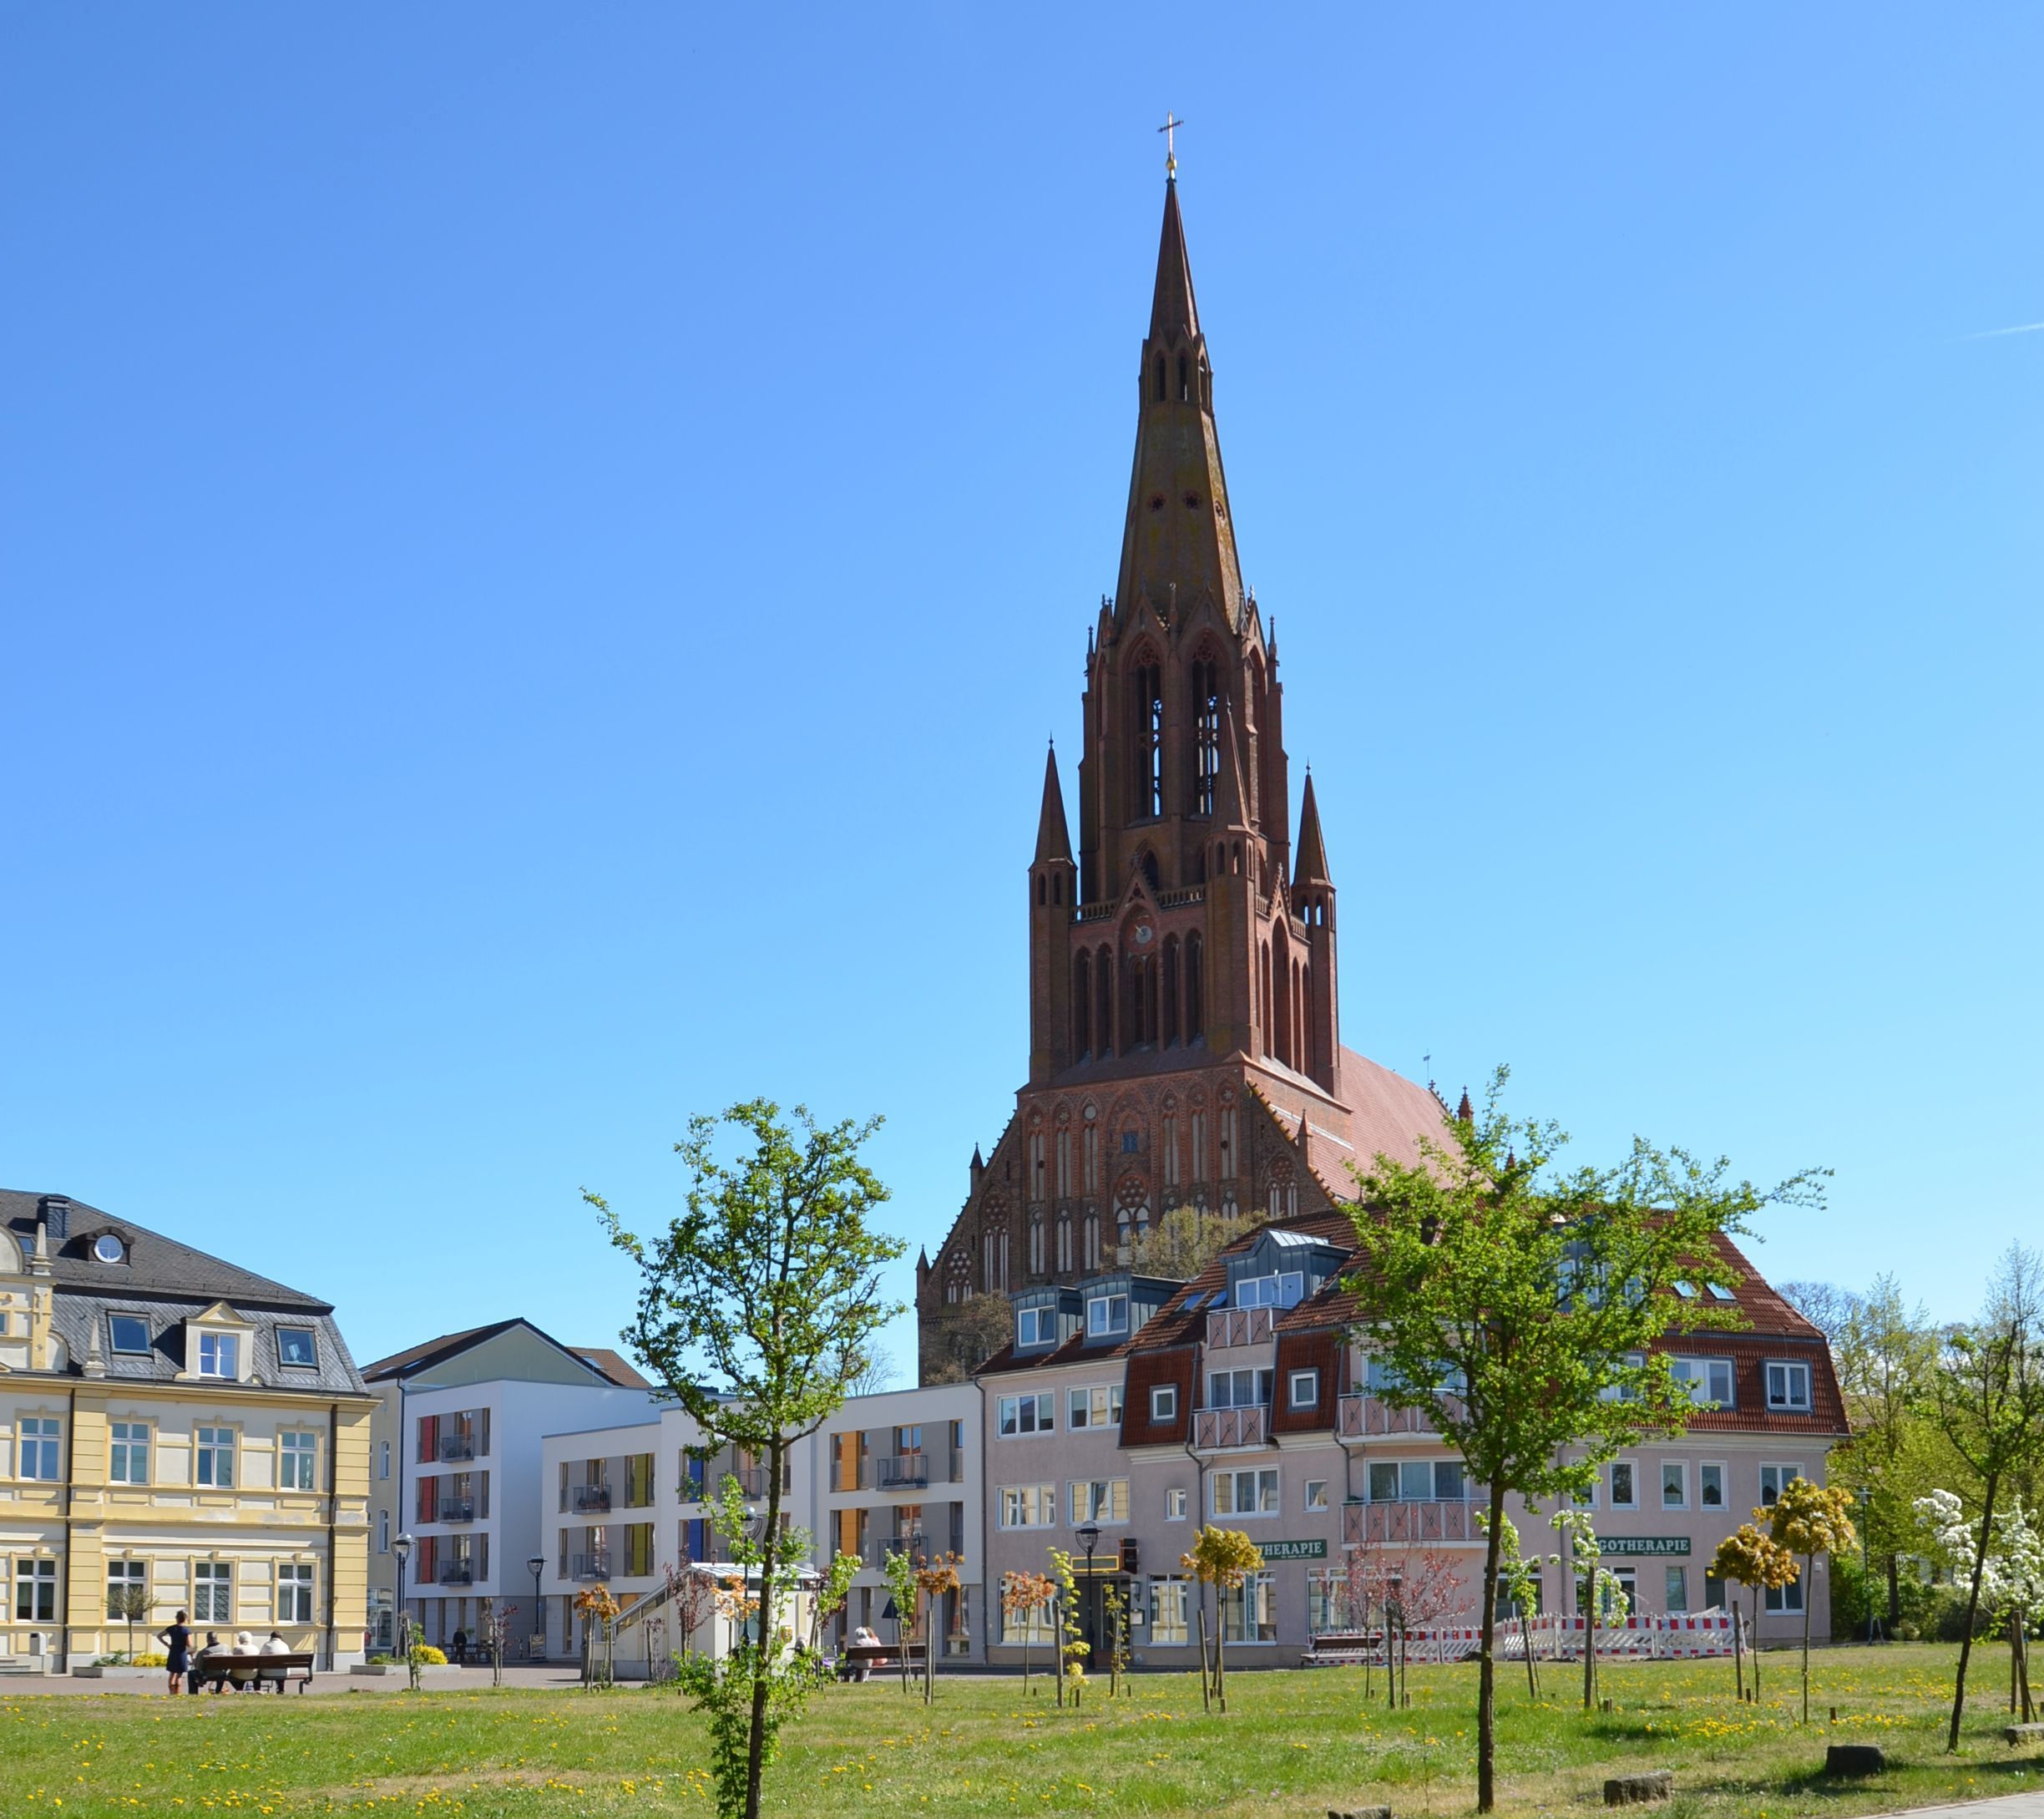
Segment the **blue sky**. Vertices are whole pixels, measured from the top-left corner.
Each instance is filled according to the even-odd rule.
[[[359,1356],[513,1311],[584,1343],[614,1335],[630,1287],[577,1198],[586,1183],[643,1224],[677,1203],[684,1117],[756,1092],[889,1120],[873,1150],[911,1244],[942,1237],[1025,1068],[1024,894],[1045,734],[1074,749],[1085,626],[1115,573],[1161,192],[1160,119],[1181,114],[1182,194],[1246,573],[1280,625],[1294,780],[1313,763],[1343,907],[1343,1035],[1353,1047],[1454,1092],[1508,1060],[1517,1098],[1606,1158],[1636,1132],[1718,1152],[1757,1178],[1834,1166],[1830,1211],[1769,1220],[1764,1269],[1859,1283],[1885,1267],[1943,1314],[1972,1306],[1991,1254],[2037,1224],[2040,570],[2044,331],[2044,277],[2035,8],[1362,9],[1065,10],[549,8],[490,4],[414,9],[0,8],[0,324],[13,356],[0,438],[0,656],[9,698],[4,1179],[99,1203],[334,1298]]]

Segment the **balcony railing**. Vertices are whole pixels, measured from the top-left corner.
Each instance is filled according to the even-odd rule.
[[[1274,1310],[1264,1307],[1217,1310],[1207,1315],[1206,1344],[1209,1349],[1223,1349],[1270,1343],[1274,1333]]]
[[[474,1582],[474,1568],[471,1563],[464,1560],[452,1560],[439,1563],[436,1578],[440,1585],[467,1585]]]
[[[928,1557],[930,1550],[927,1538],[919,1533],[904,1536],[876,1538],[867,1542],[863,1552],[863,1560],[865,1567],[876,1570],[883,1568],[888,1553],[905,1553],[912,1559]]]
[[[1396,1408],[1365,1391],[1343,1396],[1338,1406],[1339,1435],[1345,1439],[1432,1433],[1438,1431],[1431,1411],[1424,1409]],[[1450,1409],[1460,1406],[1451,1398],[1442,1399]]]
[[[465,1523],[475,1521],[475,1500],[472,1498],[443,1497],[434,1506],[432,1519],[443,1523]]]
[[[578,1554],[572,1556],[569,1577],[576,1580],[604,1580],[612,1577],[612,1557],[606,1553]]]
[[[885,1489],[926,1487],[930,1480],[929,1462],[926,1456],[918,1453],[884,1458],[879,1462],[879,1488]]]
[[[611,1507],[611,1496],[608,1485],[584,1485],[569,1487],[569,1507],[574,1512],[608,1512]]]
[[[1345,1545],[1466,1542],[1473,1538],[1475,1528],[1466,1502],[1386,1502],[1347,1503],[1343,1508],[1343,1538]]]
[[[1268,1412],[1267,1406],[1259,1404],[1232,1407],[1194,1411],[1193,1447],[1201,1451],[1265,1446],[1267,1442]]]
[[[438,1457],[440,1462],[452,1462],[470,1460],[476,1457],[474,1436],[457,1434],[441,1436],[438,1442]]]

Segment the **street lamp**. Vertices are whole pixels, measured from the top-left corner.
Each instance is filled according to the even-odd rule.
[[[535,1555],[529,1558],[527,1566],[534,1580],[534,1618],[529,1629],[527,1652],[529,1658],[532,1654],[532,1639],[539,1639],[544,1646],[545,1627],[541,1604],[540,1579],[545,1562],[544,1557]]]
[[[1858,1497],[1860,1511],[1859,1534],[1862,1543],[1862,1590],[1867,1609],[1867,1641],[1869,1645],[1875,1641],[1875,1609],[1869,1549],[1868,1512],[1870,1507],[1870,1487],[1864,1485],[1859,1488]]]
[[[409,1617],[405,1607],[403,1587],[407,1562],[413,1544],[413,1539],[409,1533],[401,1531],[392,1544],[396,1563],[396,1578],[393,1615],[393,1652],[408,1656]]]
[[[1097,1523],[1090,1521],[1075,1528],[1075,1538],[1084,1553],[1086,1563],[1086,1589],[1081,1597],[1081,1609],[1085,1614],[1085,1639],[1090,1647],[1097,1648],[1092,1608],[1093,1559],[1101,1532]]]

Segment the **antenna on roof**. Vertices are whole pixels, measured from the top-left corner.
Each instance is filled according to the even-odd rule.
[[[1430,1051],[1423,1055],[1423,1064],[1427,1071],[1427,1084],[1429,1091],[1434,1091],[1434,1084],[1431,1066],[1431,1057]]]

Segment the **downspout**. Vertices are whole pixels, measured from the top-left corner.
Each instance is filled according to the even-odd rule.
[[[1202,1342],[1195,1339],[1191,1347],[1194,1368],[1186,1415],[1186,1438],[1182,1447],[1196,1467],[1194,1520],[1199,1528],[1206,1525],[1204,1484],[1205,1466],[1191,1444],[1195,1426],[1194,1411],[1190,1398],[1197,1396],[1202,1379]],[[1203,1610],[1205,1588],[1196,1581],[1196,1593]],[[1216,1633],[1217,1636],[1221,1614],[1217,1588]]]
[[[972,1381],[979,1400],[978,1418],[974,1430],[982,1455],[983,1465],[977,1473],[981,1512],[980,1533],[981,1537],[978,1561],[982,1577],[981,1661],[990,1665],[992,1619],[998,1597],[989,1579],[989,1547],[988,1506],[984,1459],[986,1439],[984,1413],[984,1385],[976,1375]]]
[[[335,1669],[337,1652],[336,1602],[337,1530],[337,1436],[338,1403],[330,1403],[327,1458],[328,1477],[326,1537],[327,1545],[326,1600],[327,1668],[330,1672]]]
[[[64,1439],[63,1619],[59,1630],[63,1641],[63,1672],[69,1673],[71,1646],[71,1583],[73,1565],[73,1509],[76,1493],[74,1481],[75,1451],[76,1388],[74,1385],[68,1390]]]
[[[392,1516],[392,1568],[393,1577],[392,1629],[390,1645],[394,1650],[399,1639],[402,1591],[402,1580],[406,1563],[395,1548],[396,1538],[404,1533],[404,1464],[406,1460],[404,1401],[405,1386],[402,1372],[397,1376],[397,1421],[392,1448],[396,1463],[396,1491]]]

